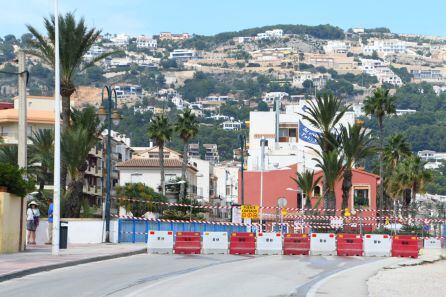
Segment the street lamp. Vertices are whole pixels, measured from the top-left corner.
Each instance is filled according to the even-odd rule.
[[[297,207],[302,209],[304,208],[305,196],[304,196],[305,194],[300,189],[286,188],[286,191],[290,191],[298,193],[297,194]],[[301,194],[301,198],[299,203],[299,201],[299,194]],[[299,206],[300,203],[300,208]]]
[[[107,135],[106,158],[106,165],[107,169],[106,178],[106,192],[105,211],[106,229],[105,242],[110,243],[110,205],[111,183],[111,133],[112,125],[118,125],[121,119],[120,113],[116,110],[117,106],[117,97],[116,90],[110,86],[106,86],[102,89],[101,104],[97,113],[99,119],[102,123],[107,125]],[[104,88],[107,92],[107,96],[104,101]],[[114,100],[113,102],[112,95],[114,95]]]

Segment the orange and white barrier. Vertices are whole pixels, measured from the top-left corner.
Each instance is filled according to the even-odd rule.
[[[282,241],[282,237],[280,233],[270,232],[266,232],[268,233],[258,233],[257,237],[256,252],[257,254],[262,255],[281,255],[282,253],[283,246]]]
[[[331,233],[312,233],[310,236],[310,254],[313,255],[318,255],[333,256],[337,255],[336,243],[336,239],[335,234]]]
[[[391,249],[392,245],[391,236],[386,234],[365,234],[363,238],[364,239],[363,243],[364,247],[364,256],[370,256],[387,257],[391,256]]]
[[[149,231],[148,237],[147,250],[149,254],[172,254],[173,250],[174,241],[173,238],[173,232],[171,231]]]
[[[228,234],[227,232],[204,232],[202,236],[202,253],[205,254],[227,254],[229,245]]]

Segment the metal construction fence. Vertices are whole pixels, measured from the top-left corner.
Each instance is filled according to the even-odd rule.
[[[183,231],[202,232],[226,232],[230,233],[235,232],[245,232],[247,228],[244,226],[239,226],[218,224],[214,224],[205,222],[201,223],[193,222],[159,222],[146,220],[130,219],[118,219],[118,241],[121,242],[134,243],[147,242],[149,231],[168,231],[179,232]]]

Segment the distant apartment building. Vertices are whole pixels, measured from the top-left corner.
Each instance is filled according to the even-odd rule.
[[[217,144],[203,144],[203,146],[205,150],[205,160],[209,161],[214,164],[220,163],[219,162],[219,156]]]
[[[368,44],[363,46],[363,54],[367,55],[371,55],[375,52],[385,55],[392,54],[396,54],[405,53],[407,50],[405,42],[397,39],[369,39]]]
[[[254,39],[251,37],[237,37],[236,36],[235,41],[241,44],[250,42]]]
[[[130,36],[126,34],[117,34],[110,38],[110,40],[113,44],[115,46],[119,47],[123,47],[128,45],[130,40]]]
[[[226,121],[220,124],[223,130],[240,130],[242,126],[242,122],[238,121]]]
[[[263,40],[267,39],[269,40],[281,38],[283,37],[283,30],[281,29],[275,29],[271,30],[268,30],[262,33],[259,33],[257,34],[255,39],[258,40]]]
[[[318,88],[322,88],[326,85],[327,81],[331,79],[331,75],[328,73],[314,73],[306,71],[299,71],[294,73],[292,85],[296,87],[301,88],[303,87],[303,83],[308,80],[312,82],[314,86]]]
[[[423,150],[417,152],[417,156],[421,158],[422,160],[426,162],[425,167],[427,169],[438,169],[446,160],[446,152],[438,152],[430,150]]]
[[[380,60],[370,59],[360,59],[361,63],[362,70],[369,75],[376,76],[380,83],[386,83],[398,86],[402,86],[402,81],[400,77],[393,72],[389,67],[389,64]]]
[[[442,73],[440,69],[426,69],[422,70],[412,70],[411,73],[413,77],[413,82],[418,82],[423,81],[433,83],[444,82],[444,78]]]
[[[190,143],[188,147],[188,158],[200,158],[200,147],[199,143]]]
[[[188,33],[186,33],[174,34],[170,32],[161,32],[159,35],[159,39],[162,40],[173,40],[171,41],[185,40],[191,38],[191,35]]]
[[[273,105],[275,100],[283,100],[289,97],[289,94],[285,92],[266,92],[262,100],[263,101],[269,105]]]
[[[193,59],[195,59],[197,56],[195,51],[194,50],[182,49],[176,49],[170,53],[169,58],[181,61],[187,61]]]
[[[345,41],[335,40],[331,40],[326,43],[328,44],[324,46],[324,50],[326,53],[345,54],[349,52],[351,48],[351,44]]]
[[[400,116],[412,114],[416,113],[416,110],[412,109],[396,109],[395,115]]]
[[[90,61],[105,53],[106,52],[104,48],[100,46],[96,45],[95,45],[91,47],[84,56],[85,60]]]
[[[132,97],[142,97],[142,87],[137,85],[115,85],[114,87],[116,91],[117,98],[120,99]]]
[[[157,40],[152,38],[144,35],[139,35],[136,39],[136,44],[137,48],[143,49],[147,49],[154,50],[157,48]]]

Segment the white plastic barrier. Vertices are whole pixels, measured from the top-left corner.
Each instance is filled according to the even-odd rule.
[[[228,240],[228,236],[227,232],[204,232],[202,238],[202,253],[205,254],[227,254],[228,252],[229,241]]]
[[[269,232],[267,233],[258,233],[257,238],[256,249],[256,253],[260,255],[281,255],[282,253],[282,237],[280,233],[273,232]]]
[[[435,238],[425,238],[424,241],[424,249],[441,249],[442,246],[441,239]]]
[[[173,232],[171,231],[149,231],[148,237],[147,250],[149,254],[169,254],[173,253],[173,247],[174,243],[173,236]]]
[[[387,257],[391,256],[391,236],[386,234],[366,234],[363,238],[364,256],[372,256]]]
[[[336,238],[335,234],[331,233],[312,233],[310,237],[310,254],[312,255],[316,255],[333,256],[337,255],[336,244]]]

